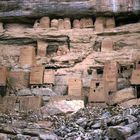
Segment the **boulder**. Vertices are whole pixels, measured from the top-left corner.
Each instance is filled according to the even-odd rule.
[[[139,140],[140,138],[140,131],[138,132],[127,139],[128,140]]]
[[[31,139],[31,136],[19,134],[17,134],[16,139],[20,140],[24,140]]]
[[[115,126],[109,127],[109,135],[111,139],[121,140],[125,140],[129,137],[135,132],[137,131],[138,123],[134,123],[124,126]]]
[[[120,103],[120,107],[121,106],[125,108],[129,108],[135,105],[138,105],[136,106],[140,105],[140,99],[133,99]]]
[[[44,115],[47,114],[51,115],[64,114],[72,113],[76,113],[79,109],[84,108],[84,102],[81,100],[73,100],[69,101],[65,100],[57,100],[59,101],[54,101],[50,102],[47,106],[42,107],[41,110]]]
[[[39,136],[40,140],[58,140],[58,139],[57,135],[56,135],[52,133],[47,133],[49,134],[43,133],[45,134],[39,134]]]
[[[133,88],[126,88],[124,89],[123,89],[111,94],[110,96],[109,94],[109,104],[113,104],[111,105],[116,104],[126,101],[136,98],[136,96],[135,96]]]

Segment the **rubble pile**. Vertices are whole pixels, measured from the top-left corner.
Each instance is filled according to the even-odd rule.
[[[99,106],[97,107],[88,107],[70,116],[65,119],[65,124],[63,121],[58,123],[56,127],[57,128],[54,132],[59,136],[63,137],[65,139],[73,139],[80,140],[78,139],[91,140],[93,139],[98,140],[102,140],[115,139],[120,140],[127,139],[131,139],[131,135],[138,133],[139,129],[139,124],[138,120],[139,120],[138,114],[139,110],[139,107],[134,107],[127,109],[118,106],[113,108],[109,107],[104,108]]]
[[[17,112],[14,114],[11,113],[7,114],[0,114],[0,138],[4,138],[1,140],[7,140],[5,139],[12,140],[10,139],[27,140],[69,140],[107,140],[111,139],[122,140],[135,140],[140,138],[139,129],[140,131],[140,125],[139,121],[140,117],[140,110],[139,106],[134,106],[130,108],[124,108],[120,106],[104,106],[99,105],[93,106],[88,105],[88,106],[74,113],[59,114],[55,115],[43,114],[40,110],[27,112]]]

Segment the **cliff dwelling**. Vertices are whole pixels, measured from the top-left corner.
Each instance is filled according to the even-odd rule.
[[[139,121],[140,117],[140,0],[47,0],[43,1],[39,0],[2,0],[0,3],[0,140],[136,140],[140,139],[140,125]]]

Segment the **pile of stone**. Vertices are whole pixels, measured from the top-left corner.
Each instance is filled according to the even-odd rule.
[[[139,123],[139,111],[140,111],[139,107],[133,107],[125,110],[124,108],[118,106],[114,108],[109,107],[105,108],[97,107],[88,107],[76,113],[71,116],[67,117],[64,119],[59,119],[58,123],[55,130],[54,129],[55,134],[59,136],[63,139],[70,139],[83,140],[81,139],[88,140],[93,140],[91,139],[98,140],[107,140],[111,139],[120,140],[135,140],[136,138],[140,138],[139,131],[140,124]]]
[[[42,110],[31,111],[27,113],[23,112],[18,112],[14,114],[0,114],[0,139],[5,140],[9,139],[10,140],[15,140],[13,139],[22,140],[76,140],[107,140],[111,139],[120,140],[135,140],[140,138],[140,131],[139,133],[140,126],[139,122],[140,116],[139,117],[140,110],[139,106],[134,106],[130,108],[126,109],[119,106],[113,107],[107,106],[102,107],[97,105],[98,106],[88,106],[74,113],[69,113],[48,115],[43,113]]]

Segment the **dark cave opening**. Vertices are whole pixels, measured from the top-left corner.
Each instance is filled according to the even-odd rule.
[[[116,17],[115,19],[116,27],[128,24],[138,23],[140,21],[140,17],[135,15],[132,15],[128,16],[128,15],[125,17]]]
[[[140,86],[137,86],[136,88],[137,98],[140,98]]]

